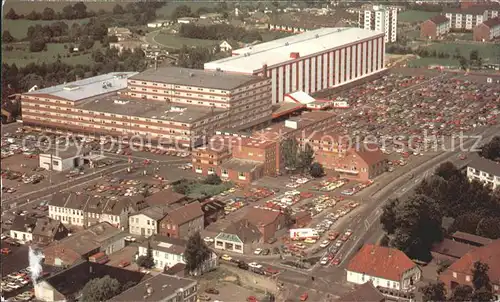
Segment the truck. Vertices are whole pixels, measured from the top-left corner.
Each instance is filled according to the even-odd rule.
[[[309,238],[316,239],[316,240],[320,238],[320,237],[317,231],[313,229],[309,228],[303,228],[301,229],[290,229],[290,238],[293,240],[303,240]]]

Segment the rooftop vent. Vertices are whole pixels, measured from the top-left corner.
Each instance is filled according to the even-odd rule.
[[[194,73],[189,73],[190,78],[191,77],[194,77]]]
[[[80,88],[78,85],[68,85],[63,88],[63,89],[67,91],[72,91],[76,90]]]
[[[286,41],[285,46],[289,46],[289,42],[287,42]]]
[[[188,108],[176,106],[173,106],[170,108],[170,112],[183,112]]]

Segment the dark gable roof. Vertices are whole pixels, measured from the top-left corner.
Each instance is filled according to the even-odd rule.
[[[363,284],[358,286],[357,286],[355,290],[345,295],[338,299],[338,301],[345,302],[364,302],[368,301],[373,302],[380,302],[385,301],[385,296],[377,290],[374,286],[372,282],[367,282]]]
[[[201,208],[201,204],[197,201],[175,209],[168,214],[168,219],[179,226],[191,221],[197,218],[204,216],[204,214]]]
[[[186,240],[159,235],[154,235],[150,240],[152,250],[156,250],[165,252],[176,255],[180,255],[183,254],[186,248],[187,242]],[[148,242],[146,241],[139,245],[146,248],[148,248]]]
[[[13,223],[10,230],[22,232],[27,232],[31,233],[36,225],[37,221],[36,217],[35,219],[30,217],[17,215],[14,219]],[[31,228],[31,231],[28,231],[28,228]]]
[[[54,220],[50,218],[39,218],[41,219],[37,219],[37,221],[34,231],[33,229],[33,234],[41,236],[44,236],[53,238],[57,232],[60,227],[64,227],[60,221],[58,220]]]
[[[237,235],[243,243],[249,243],[258,241],[262,236],[262,234],[257,227],[250,222],[246,219],[242,219],[233,223],[226,228],[222,233]]]
[[[480,171],[486,172],[495,176],[496,176],[500,177],[500,163],[490,160],[483,158],[476,154],[476,155],[473,156],[472,160],[469,164],[468,166]]]
[[[266,226],[273,223],[274,222],[282,215],[280,211],[276,210],[263,209],[254,207],[253,207],[248,210],[248,211],[245,217],[246,219],[254,225],[257,226],[261,225]]]
[[[63,207],[71,209],[84,210],[85,207],[91,196],[82,193],[68,192],[59,192],[55,194],[51,198],[49,205],[59,207]]]
[[[44,280],[57,291],[65,296],[74,295],[76,296],[83,288],[88,281],[95,278],[101,278],[107,275],[114,279],[118,280],[122,284],[129,282],[139,283],[143,278],[147,277],[144,273],[101,264],[83,261]]]
[[[150,205],[151,206],[167,206],[182,201],[185,197],[185,195],[172,191],[174,190],[168,189],[170,190],[161,191],[149,196],[145,199],[146,203]]]
[[[485,25],[489,27],[490,28],[492,28],[496,26],[500,26],[500,17],[497,17],[489,19],[482,23]]]
[[[449,19],[444,15],[436,15],[429,19],[431,21],[437,25],[444,23],[449,22]]]
[[[456,258],[460,258],[468,252],[475,247],[465,243],[463,243],[449,239],[445,238],[442,242],[436,244],[432,247],[431,251],[435,253]]]

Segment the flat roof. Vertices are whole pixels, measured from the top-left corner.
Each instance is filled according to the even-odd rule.
[[[214,114],[218,114],[227,111],[223,109],[185,104],[171,104],[159,101],[152,101],[138,100],[126,98],[122,98],[118,95],[114,95],[89,102],[80,106],[81,109],[120,115],[141,117],[146,118],[151,118],[159,120],[190,123],[201,120]]]
[[[199,87],[216,89],[227,90],[235,89],[246,84],[263,81],[265,78],[248,75],[229,75],[222,72],[215,71],[183,68],[170,66],[156,69],[150,69],[135,75],[130,78],[131,80],[148,81],[182,85]]]
[[[71,82],[36,90],[31,92],[23,93],[26,95],[32,96],[43,95],[50,95],[71,101],[77,101],[113,92],[127,88],[127,79],[138,72],[114,72]]]
[[[322,28],[260,44],[254,45],[244,48],[238,49],[232,52],[239,54],[234,56],[210,62],[204,64],[204,68],[210,70],[215,70],[219,69],[223,71],[247,73],[255,73],[261,71],[263,65],[270,67],[294,60],[290,58],[290,53],[294,52],[299,53],[300,57],[305,57],[329,50],[338,48],[350,43],[357,41],[375,37],[383,34],[382,32],[374,31],[351,27],[340,27],[338,28]]]

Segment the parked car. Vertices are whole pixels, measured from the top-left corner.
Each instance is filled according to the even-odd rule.
[[[308,293],[307,292],[303,293],[300,297],[300,301],[306,301],[308,298]]]
[[[230,255],[225,254],[221,256],[221,259],[227,261],[231,261],[232,259],[232,257],[228,256]]]
[[[255,255],[260,255],[262,253],[262,249],[261,248],[257,248],[254,252]]]
[[[262,251],[262,255],[269,255],[270,251],[270,250],[266,248],[267,249],[263,249]]]
[[[240,261],[238,264],[238,268],[242,269],[247,270],[249,269],[249,265],[243,261]]]
[[[255,262],[252,262],[248,264],[249,267],[255,269],[261,269],[262,267],[263,266]]]
[[[211,294],[218,295],[219,293],[219,291],[217,289],[213,288],[207,288],[205,291],[206,293]]]
[[[210,296],[209,296],[205,294],[199,294],[198,296],[198,300],[203,301],[209,301],[211,300]]]
[[[329,258],[327,257],[323,257],[322,259],[321,257],[320,264],[323,265],[327,265],[329,260]]]
[[[321,242],[320,247],[322,248],[326,248],[330,243],[330,241],[329,240],[325,240]]]
[[[204,239],[205,243],[210,244],[214,242],[214,239],[210,237],[205,237]]]
[[[125,260],[121,260],[119,264],[119,267],[124,268],[130,265],[130,262]]]

